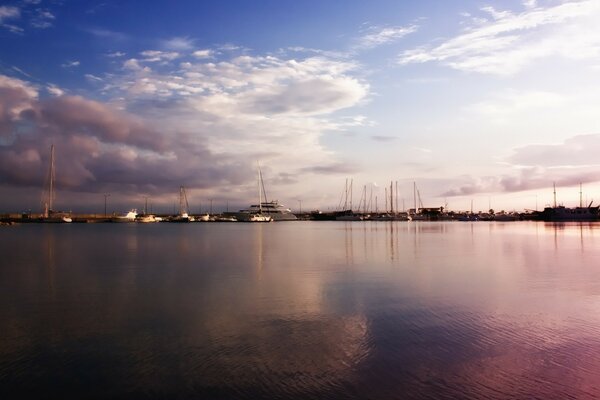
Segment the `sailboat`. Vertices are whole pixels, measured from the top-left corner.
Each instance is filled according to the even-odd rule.
[[[171,222],[194,222],[196,219],[188,214],[189,206],[186,193],[184,186],[180,186],[180,195],[179,193],[180,201],[180,205],[179,214],[171,219]]]
[[[258,203],[258,212],[242,212],[238,213],[238,220],[242,222],[270,222],[274,220],[270,215],[263,213],[263,207],[262,196],[263,188],[262,175],[258,161],[257,164],[258,186],[259,202]]]
[[[413,182],[413,189],[414,205],[414,209],[410,210],[409,211],[409,216],[411,221],[427,220],[427,217],[423,214],[421,213],[417,203],[417,195],[419,199],[419,204],[422,209],[422,204],[420,194],[416,186],[416,182]]]
[[[41,219],[42,222],[51,223],[70,223],[72,220],[70,213],[52,210],[55,197],[55,149],[52,143],[50,150],[50,164],[48,173],[42,194],[43,211],[43,215]]]

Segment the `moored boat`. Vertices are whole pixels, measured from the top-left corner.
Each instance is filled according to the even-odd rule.
[[[154,214],[143,214],[142,215],[138,215],[135,220],[136,222],[145,223],[152,223],[159,222]]]
[[[236,212],[226,214],[238,218],[245,218],[243,214],[256,214],[256,213],[269,215],[275,221],[291,221],[299,219],[292,213],[291,209],[287,208],[276,200],[270,201],[265,201],[258,204],[252,204],[248,209],[244,209]]]
[[[119,222],[117,223],[126,222],[135,222],[138,214],[136,209],[133,209],[122,215],[117,215],[113,216],[110,220],[112,222]]]

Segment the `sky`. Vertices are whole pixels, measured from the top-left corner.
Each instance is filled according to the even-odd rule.
[[[600,201],[600,0],[450,1],[217,1],[117,1],[21,0],[0,3],[0,212],[39,211],[52,143],[56,148],[57,209],[101,213],[107,193],[111,212],[142,207],[147,197],[156,211],[169,212],[178,201],[180,185],[185,186],[192,213],[207,210],[212,199],[213,210],[242,208],[257,201],[257,162],[261,168],[268,200],[276,199],[294,210],[336,210],[345,192],[346,181],[351,182],[354,209],[365,196],[385,209],[385,189],[397,181],[399,208],[414,207],[413,181],[424,206],[463,210],[507,210],[539,209],[553,202],[553,182],[557,187],[557,202],[571,207],[579,204],[581,183],[583,202]]]

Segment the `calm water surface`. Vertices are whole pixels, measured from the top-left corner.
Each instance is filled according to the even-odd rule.
[[[31,397],[73,399],[92,398],[329,399],[556,398],[600,398],[600,225],[588,224],[417,222],[286,222],[267,224],[117,224],[25,225],[0,228],[0,399]]]

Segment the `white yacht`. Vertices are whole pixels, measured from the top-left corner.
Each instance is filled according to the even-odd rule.
[[[117,215],[111,218],[111,222],[135,222],[136,218],[138,214],[136,209],[133,209],[122,215]]]
[[[252,205],[247,209],[243,209],[236,213],[229,213],[239,219],[245,217],[249,214],[256,214],[261,213],[267,215],[271,217],[273,221],[286,221],[297,220],[297,218],[290,209],[281,204],[279,204],[277,200],[272,200],[274,201],[262,202],[261,201],[260,205],[256,204]]]

